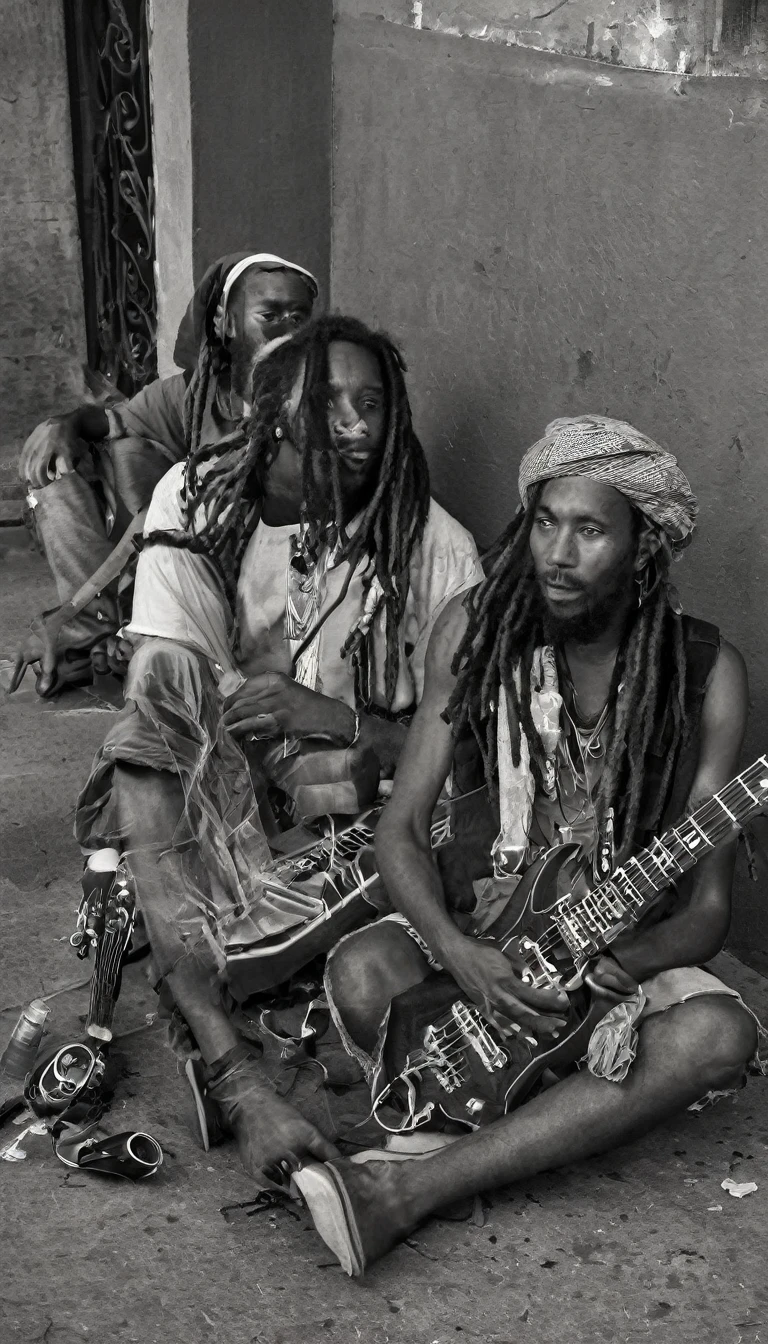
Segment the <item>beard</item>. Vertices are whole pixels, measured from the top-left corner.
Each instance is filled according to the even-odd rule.
[[[628,590],[631,584],[631,573],[618,573],[610,587],[597,594],[590,594],[588,590],[580,589],[582,600],[577,610],[567,613],[562,612],[548,601],[541,584],[537,583],[537,610],[548,642],[559,645],[571,641],[581,644],[589,644],[595,642],[605,633],[615,617],[617,607],[626,607]]]

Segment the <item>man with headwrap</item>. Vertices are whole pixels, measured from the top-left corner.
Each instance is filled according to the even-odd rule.
[[[599,884],[693,804],[723,788],[736,774],[747,714],[747,679],[741,655],[711,625],[682,615],[669,581],[669,563],[692,538],[698,506],[673,456],[628,424],[594,415],[555,421],[523,458],[519,477],[521,508],[488,557],[485,581],[446,610],[430,638],[424,694],[401,759],[394,793],[377,833],[377,858],[396,914],[344,939],[329,958],[326,979],[332,1010],[349,1049],[364,1065],[377,1103],[407,1061],[393,1058],[387,1032],[407,1015],[391,1003],[407,990],[411,1018],[419,1013],[417,989],[438,965],[451,975],[456,995],[477,1006],[527,1060],[526,1040],[553,1045],[565,1032],[568,1001],[555,976],[547,989],[534,988],[493,941],[482,938],[531,864],[552,847],[574,841],[580,869],[560,892]],[[350,1274],[358,1274],[444,1204],[583,1159],[639,1136],[682,1108],[738,1086],[756,1050],[757,1024],[738,996],[701,966],[720,950],[728,930],[736,832],[673,886],[659,862],[660,899],[637,927],[626,918],[623,932],[590,964],[585,980],[598,999],[598,1018],[580,1068],[567,1068],[517,1108],[476,1129],[483,1093],[467,1102],[467,1135],[436,1142],[423,1160],[314,1163],[294,1175],[320,1233]],[[432,806],[453,766],[455,840],[433,860],[427,835]],[[417,1123],[425,1097],[417,1091],[400,1097],[406,1113],[389,1110],[387,1128]],[[450,1086],[451,1048],[463,1038],[455,1023],[443,1036],[443,1086]]]
[[[130,399],[105,406],[88,404],[39,424],[23,446],[19,470],[26,485],[34,525],[54,577],[60,602],[69,600],[110,555],[134,517],[148,507],[154,488],[172,465],[204,443],[213,444],[233,431],[243,414],[253,360],[263,344],[298,328],[310,318],[319,287],[314,277],[301,266],[271,254],[239,252],[221,258],[205,271],[180,326],[173,357],[181,372],[149,384]],[[39,695],[50,695],[67,683],[90,681],[92,669],[106,670],[106,644],[120,624],[115,579],[64,628],[52,667],[38,636],[32,635],[18,658],[17,679],[28,663],[44,663],[36,683]]]

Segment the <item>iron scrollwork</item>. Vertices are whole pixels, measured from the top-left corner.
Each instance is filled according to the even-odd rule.
[[[89,364],[107,376],[114,385],[129,396],[156,376],[156,297],[154,275],[154,203],[148,53],[147,0],[68,0],[66,7],[75,168],[81,228]]]

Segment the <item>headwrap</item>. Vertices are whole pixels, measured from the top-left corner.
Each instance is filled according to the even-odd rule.
[[[264,271],[287,270],[297,273],[304,281],[313,299],[318,295],[318,283],[314,276],[302,267],[272,254],[241,251],[221,257],[208,268],[197,287],[180,324],[174,350],[174,363],[189,374],[196,369],[203,337],[213,341],[217,334],[214,327],[215,316],[220,305],[224,311],[232,286],[242,273],[253,266]]]
[[[539,482],[558,477],[581,476],[608,484],[622,493],[648,518],[665,531],[673,553],[678,553],[690,542],[698,513],[698,504],[688,481],[673,455],[628,423],[597,415],[558,418],[547,425],[544,436],[525,453],[519,468],[519,490],[523,506],[527,505],[530,489]]]

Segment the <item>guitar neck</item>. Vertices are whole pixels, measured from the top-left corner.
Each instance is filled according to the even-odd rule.
[[[558,931],[571,952],[579,959],[603,951],[619,933],[638,922],[655,903],[661,891],[738,830],[752,817],[764,810],[768,801],[768,758],[760,757],[750,767],[702,804],[688,817],[670,829],[621,867],[589,894],[570,906],[562,903],[555,918]]]

